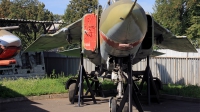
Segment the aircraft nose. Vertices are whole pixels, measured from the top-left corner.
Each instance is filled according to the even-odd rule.
[[[0,37],[0,44],[1,44],[7,47],[10,46],[16,46],[17,47],[21,46],[21,42],[20,38],[12,34],[10,35],[4,35]]]
[[[140,5],[131,1],[118,1],[103,12],[101,17],[100,24],[100,31],[109,39],[115,42],[115,43],[128,44],[126,43],[134,44],[139,41],[141,42],[140,38],[144,38],[145,35],[147,30],[147,20],[146,15],[143,9]],[[100,40],[103,41],[103,39]]]

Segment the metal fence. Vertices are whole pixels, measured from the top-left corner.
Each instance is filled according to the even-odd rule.
[[[44,56],[46,71],[47,74],[49,75],[53,73],[53,71],[57,74],[59,74],[64,73],[65,75],[76,74],[77,74],[78,69],[79,65],[79,63],[80,59],[78,58],[71,58],[63,56],[53,52],[44,52]]]
[[[200,58],[183,58],[165,57],[151,57],[150,60],[150,65],[153,76],[156,77],[160,78],[164,84],[172,83],[173,84],[184,84],[189,85],[187,84],[196,85],[200,85]],[[75,74],[79,73],[77,72],[79,68],[80,58],[68,57],[63,56],[55,53],[50,53],[46,52],[45,54],[44,52],[46,70],[47,74],[51,74],[53,70],[54,69],[56,73],[60,73],[62,72],[67,75],[71,74]],[[145,70],[147,61],[145,59],[140,62],[132,66],[134,71],[138,71]],[[95,69],[95,65],[91,63],[88,59],[84,59],[84,66],[86,70],[86,71],[90,72]]]
[[[151,57],[150,60],[150,67],[152,72],[152,76],[157,77],[165,84],[171,83],[172,84],[184,84],[189,85],[187,84],[196,85],[200,85],[200,58],[177,58],[159,57]],[[146,60],[144,60],[134,65],[133,64],[133,69],[136,70],[141,71],[139,70],[144,70],[146,66]]]

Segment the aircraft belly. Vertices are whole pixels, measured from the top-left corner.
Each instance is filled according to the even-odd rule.
[[[101,55],[99,54],[97,54],[94,58],[88,59],[97,66],[101,65]]]
[[[138,50],[136,55],[134,59],[133,58],[132,63],[133,65],[141,61],[141,60],[146,58],[146,57],[151,55],[153,51],[153,50],[152,46],[150,49],[140,49]]]
[[[101,63],[101,57],[99,53],[91,51],[92,50],[86,50],[84,49],[83,51],[86,56],[90,61],[96,65],[100,65]]]

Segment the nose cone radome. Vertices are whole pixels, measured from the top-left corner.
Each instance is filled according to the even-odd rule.
[[[147,20],[145,12],[142,7],[138,4],[130,0],[122,0],[115,3],[110,6],[102,13],[100,21],[100,37],[101,51],[101,55],[105,61],[109,56],[110,55],[118,57],[125,57],[131,54],[135,56],[144,38],[147,31]]]
[[[147,29],[147,19],[144,11],[142,7],[138,4],[135,4],[134,6],[134,2],[130,1],[119,1],[121,2],[116,2],[116,3],[112,5],[102,13],[102,17],[100,21],[100,30],[106,37],[115,42],[124,44],[129,43],[133,43],[138,41],[145,36]]]
[[[6,32],[2,32],[4,33],[0,35],[0,44],[1,44],[7,47],[9,46],[13,46],[17,47],[21,46],[21,42],[20,38],[16,36],[9,32],[5,31]]]

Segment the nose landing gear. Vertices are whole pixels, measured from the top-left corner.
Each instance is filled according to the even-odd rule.
[[[113,112],[132,112],[132,101],[134,101],[138,110],[140,111],[138,112],[143,112],[143,110],[139,100],[136,93],[137,88],[136,87],[135,89],[136,85],[133,81],[132,75],[133,76],[132,72],[131,55],[129,55],[128,58],[129,58],[127,62],[127,69],[128,67],[126,74],[127,72],[127,80],[128,80],[125,88],[125,92],[121,100],[119,106],[117,103],[118,100],[114,98],[111,98],[110,101],[110,111]],[[122,70],[122,66],[120,63],[119,71],[123,72],[120,70]],[[120,84],[120,81],[117,83]]]

